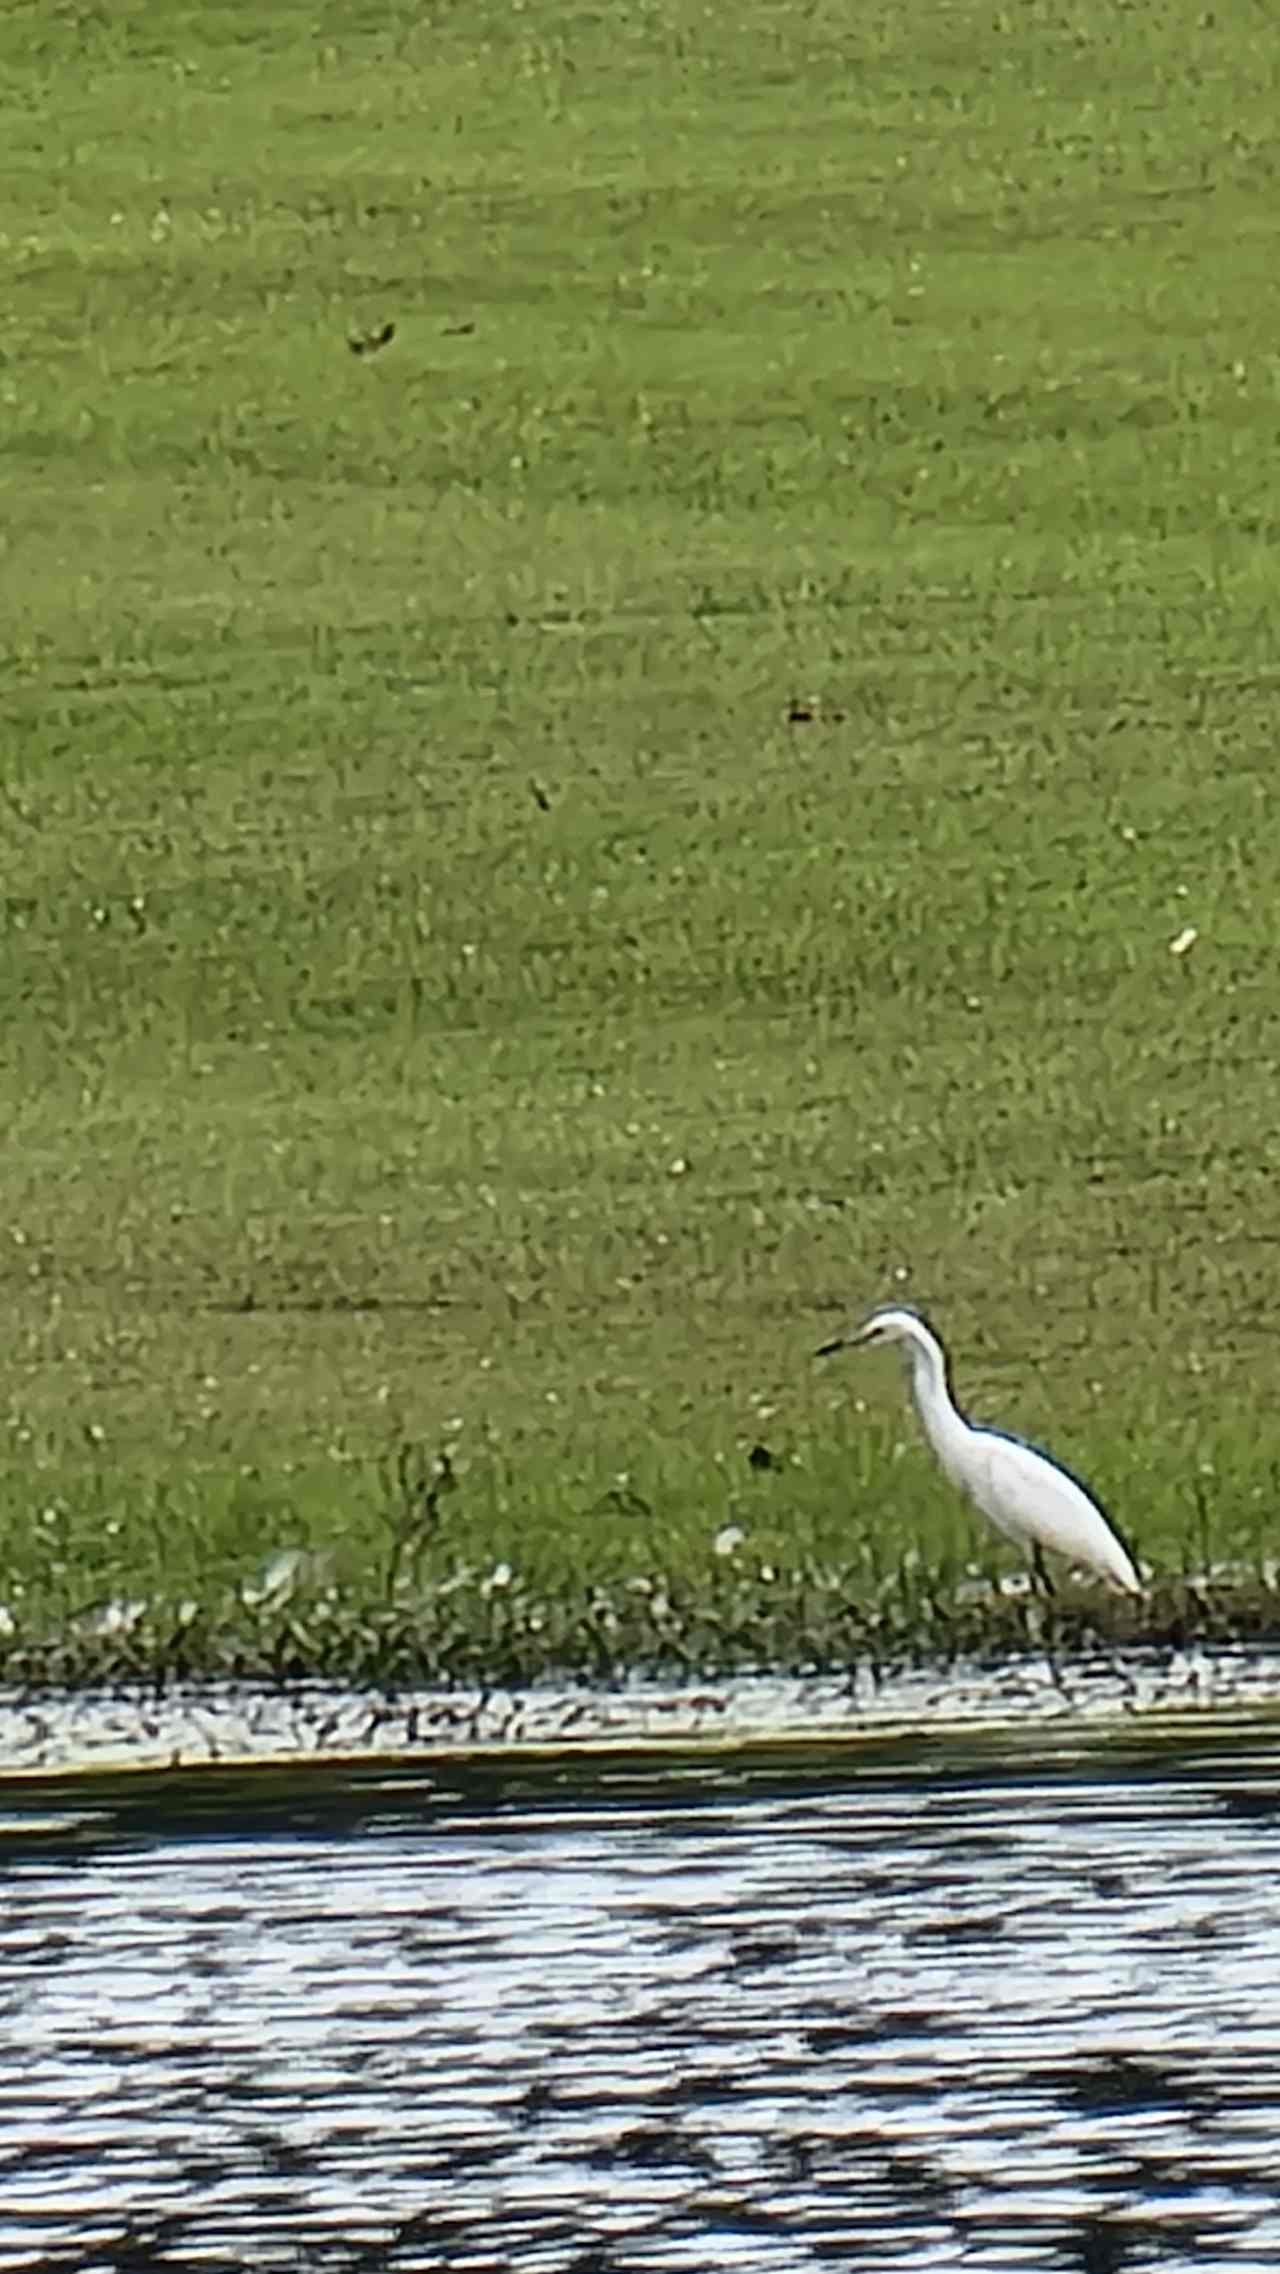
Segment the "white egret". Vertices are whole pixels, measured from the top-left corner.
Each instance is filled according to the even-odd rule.
[[[885,1307],[875,1310],[855,1333],[825,1343],[817,1354],[824,1357],[841,1348],[898,1344],[906,1357],[915,1405],[926,1437],[946,1475],[1000,1531],[1029,1551],[1037,1575],[1047,1590],[1050,1584],[1042,1560],[1046,1548],[1087,1566],[1129,1594],[1143,1593],[1131,1556],[1084,1485],[1043,1452],[1000,1431],[971,1423],[955,1405],[950,1389],[947,1357],[941,1342],[922,1317],[905,1308]]]

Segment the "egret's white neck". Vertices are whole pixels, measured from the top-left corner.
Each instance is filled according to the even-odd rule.
[[[931,1332],[922,1325],[903,1350],[909,1373],[912,1395],[926,1437],[943,1463],[965,1435],[967,1425],[953,1402],[948,1381],[946,1360],[941,1346]]]

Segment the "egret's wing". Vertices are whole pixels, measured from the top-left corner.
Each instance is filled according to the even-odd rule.
[[[1132,1592],[1139,1586],[1130,1558],[1103,1513],[1083,1486],[1049,1457],[1023,1442],[984,1428],[976,1432],[977,1449],[971,1493],[978,1506],[1008,1536],[1027,1546],[1036,1544],[1096,1570]]]

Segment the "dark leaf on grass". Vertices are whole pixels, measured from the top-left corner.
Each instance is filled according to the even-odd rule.
[[[786,714],[787,723],[795,724],[822,723],[843,723],[847,715],[843,710],[824,706],[819,697],[793,698],[788,706]]]
[[[391,342],[395,335],[395,323],[387,320],[379,329],[373,332],[349,336],[348,345],[352,353],[358,356],[373,354]]]
[[[653,1513],[650,1504],[639,1494],[624,1488],[611,1488],[593,1505],[592,1513],[596,1515],[615,1514],[630,1516],[649,1516]]]

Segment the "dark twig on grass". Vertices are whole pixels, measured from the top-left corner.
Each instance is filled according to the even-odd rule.
[[[456,1488],[457,1479],[447,1447],[430,1456],[423,1447],[404,1440],[382,1463],[380,1472],[386,1498],[382,1514],[393,1536],[386,1574],[386,1600],[393,1599],[409,1559],[415,1575],[421,1554],[440,1527],[440,1504],[445,1494]]]

